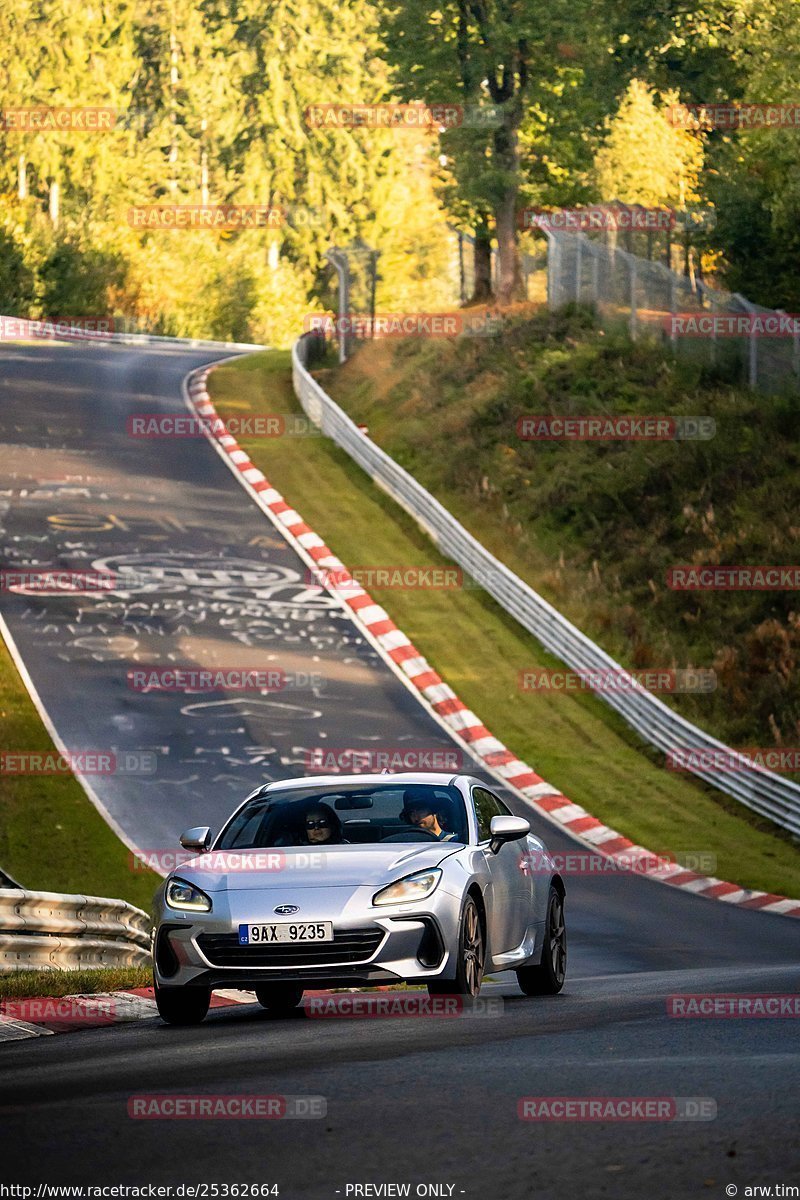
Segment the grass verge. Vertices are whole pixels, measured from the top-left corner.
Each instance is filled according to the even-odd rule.
[[[50,997],[57,998],[69,995],[104,993],[124,989],[147,987],[152,984],[152,976],[149,967],[132,967],[128,968],[110,968],[34,971],[24,970],[0,976],[0,1000],[35,997]]]
[[[515,685],[517,668],[559,665],[484,593],[470,590],[375,590],[373,594],[464,701],[506,745],[574,801],[636,841],[659,853],[712,852],[717,858],[716,874],[750,887],[796,896],[800,894],[800,856],[790,839],[727,798],[686,777],[667,772],[614,713],[593,696],[564,693],[520,693]],[[318,436],[240,440],[252,459],[348,567],[404,565],[435,566],[449,565],[415,523],[330,441]],[[289,352],[264,352],[221,367],[211,375],[211,393],[222,417],[302,412],[292,392]]]
[[[27,889],[105,896],[123,899],[147,910],[160,878],[151,871],[131,871],[128,850],[107,824],[73,776],[0,775],[0,866]],[[53,751],[52,744],[5,645],[0,638],[0,719],[3,723],[3,746],[6,751]]]

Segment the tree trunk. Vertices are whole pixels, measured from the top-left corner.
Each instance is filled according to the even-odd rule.
[[[496,210],[496,231],[498,247],[498,268],[497,299],[502,304],[508,304],[515,300],[525,300],[524,287],[520,266],[520,258],[517,237],[517,189],[515,185],[508,188]]]
[[[51,222],[54,227],[58,227],[60,215],[60,186],[58,181],[52,180],[49,186],[49,213]]]
[[[469,303],[481,303],[491,300],[493,296],[491,273],[491,236],[488,226],[484,221],[476,225],[473,252],[473,263],[474,269],[473,292]]]
[[[518,131],[522,113],[518,98],[504,105],[504,123],[494,131],[494,161],[503,181],[503,192],[495,207],[495,215],[498,255],[497,299],[502,304],[508,304],[516,300],[524,300],[524,288],[520,267],[517,225],[518,182],[519,176]]]

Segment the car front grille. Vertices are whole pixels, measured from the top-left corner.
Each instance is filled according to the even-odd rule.
[[[197,939],[198,946],[209,962],[216,966],[255,967],[309,967],[321,964],[343,965],[364,962],[374,954],[385,935],[384,929],[374,926],[335,931],[333,942],[265,945],[239,945],[238,933],[212,934],[200,934]]]

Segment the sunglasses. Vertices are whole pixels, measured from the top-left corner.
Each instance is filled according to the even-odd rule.
[[[306,829],[312,830],[328,828],[330,827],[330,823],[327,819],[315,820],[317,821],[312,820],[306,821],[305,825]]]

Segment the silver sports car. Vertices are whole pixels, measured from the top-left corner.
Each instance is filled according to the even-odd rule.
[[[514,969],[522,990],[529,995],[560,992],[566,975],[565,886],[526,820],[514,815],[482,781],[467,775],[412,773],[301,778],[270,783],[252,793],[212,841],[208,827],[195,828],[182,835],[181,845],[198,854],[169,875],[155,896],[153,955],[155,991],[160,1016],[170,1023],[189,1024],[204,1019],[213,988],[253,988],[260,1003],[269,1010],[284,1011],[299,1005],[304,989],[375,986],[405,981],[425,984],[430,992],[476,997],[484,972]]]

